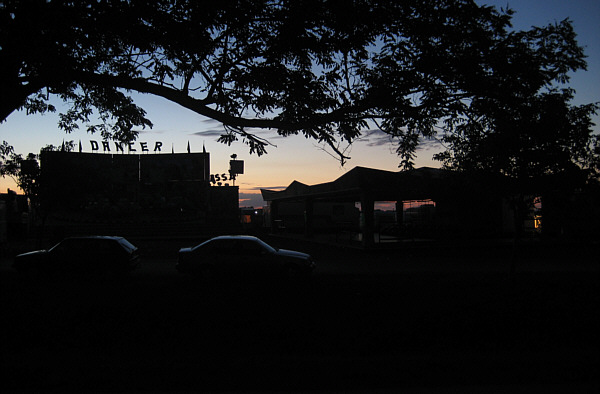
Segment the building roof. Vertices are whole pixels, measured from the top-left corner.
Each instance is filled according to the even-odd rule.
[[[455,173],[451,171],[427,167],[423,167],[412,170],[395,172],[362,167],[356,167],[331,182],[313,185],[307,185],[297,181],[292,182],[286,189],[279,191],[261,189],[262,196],[265,201],[283,201],[302,200],[306,198],[354,201],[359,201],[365,194],[377,201],[390,201],[432,198],[448,189],[450,179],[454,177]]]

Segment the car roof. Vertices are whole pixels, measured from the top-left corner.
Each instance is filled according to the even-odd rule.
[[[233,241],[240,240],[253,242],[264,245],[269,248],[276,249],[270,245],[259,238],[254,236],[246,235],[219,235],[221,236],[216,236],[205,241],[191,248],[192,250],[196,250],[205,246],[215,243],[214,241]]]
[[[98,239],[113,240],[117,240],[124,239],[123,237],[119,236],[111,236],[91,235],[87,235],[85,236],[74,236],[66,237],[65,240],[70,239]]]
[[[217,236],[209,239],[195,246],[194,249],[198,248],[211,243],[214,241],[221,241],[244,240],[262,243],[264,241],[262,241],[257,237],[246,235],[220,235],[222,236]]]
[[[95,241],[111,241],[116,242],[120,245],[125,248],[129,251],[134,251],[138,248],[122,236],[112,236],[90,235],[85,235],[83,236],[74,236],[65,238],[55,245],[52,249],[62,243],[72,241],[94,240]]]
[[[230,240],[235,239],[250,240],[255,241],[260,239],[256,237],[248,235],[223,235],[211,238],[211,240],[222,240],[220,239]]]

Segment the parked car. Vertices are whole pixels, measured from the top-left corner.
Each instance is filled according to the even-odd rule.
[[[309,277],[316,265],[312,257],[308,254],[295,251],[280,249],[271,246],[257,237],[249,236],[229,235],[231,236],[219,236],[211,239],[194,247],[180,248],[178,255],[177,270],[182,273],[188,273],[206,277],[218,276],[223,277],[235,276],[252,277],[268,277],[272,275],[291,278],[305,278]]]
[[[122,237],[114,236],[83,236],[66,238],[48,250],[39,250],[18,255],[14,259],[13,267],[19,272],[25,274],[61,274],[65,273],[86,274],[123,274],[131,271],[139,265],[139,253],[138,248]]]

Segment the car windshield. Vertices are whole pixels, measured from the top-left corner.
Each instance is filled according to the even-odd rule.
[[[267,250],[271,253],[273,253],[277,251],[277,249],[269,245],[263,241],[259,239],[255,240]]]
[[[129,252],[131,252],[138,248],[135,247],[135,246],[125,239],[124,238],[120,238],[122,239],[119,239],[119,243]]]
[[[57,250],[70,248],[71,246],[75,241],[74,241],[71,239],[67,238],[59,242],[50,248],[48,251],[52,251]]]
[[[93,245],[97,245],[97,240],[93,238],[67,238],[50,248],[49,251],[53,251],[66,250],[94,247]],[[128,252],[132,252],[137,249],[136,247],[124,238],[120,238],[116,241]]]

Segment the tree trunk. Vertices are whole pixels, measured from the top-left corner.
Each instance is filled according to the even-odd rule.
[[[520,250],[522,238],[524,230],[524,222],[527,212],[527,204],[524,196],[520,196],[513,202],[513,210],[514,232],[510,262],[509,274],[509,278],[511,281],[515,279],[517,268],[517,263],[520,256]]]

